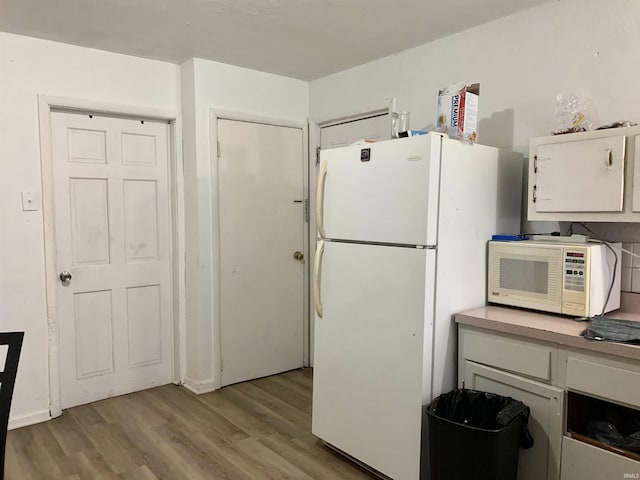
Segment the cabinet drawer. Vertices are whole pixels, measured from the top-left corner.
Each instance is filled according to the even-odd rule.
[[[625,457],[579,441],[565,436],[563,440],[561,466],[561,480],[606,480],[611,479],[619,480],[627,478],[640,478],[640,462]]]
[[[640,372],[620,368],[570,357],[567,361],[566,384],[567,388],[596,396],[608,400],[628,405],[640,409]]]
[[[513,339],[503,338],[477,332],[465,331],[460,333],[463,334],[463,355],[465,359],[478,363],[491,366],[544,380],[551,380],[551,363],[552,353],[551,348],[533,345]]]

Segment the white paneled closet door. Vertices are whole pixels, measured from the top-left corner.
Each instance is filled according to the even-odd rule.
[[[168,127],[166,123],[52,111],[52,130],[56,263],[59,279],[57,290],[57,317],[59,326],[61,406],[65,408],[168,383],[172,377],[172,318],[170,246],[170,210],[168,164]]]

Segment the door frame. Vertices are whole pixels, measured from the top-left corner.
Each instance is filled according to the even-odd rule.
[[[52,419],[62,414],[61,397],[59,326],[57,315],[57,282],[53,175],[54,163],[52,144],[52,111],[61,111],[101,115],[122,118],[132,118],[166,122],[169,126],[168,138],[169,166],[168,176],[170,203],[170,255],[171,309],[170,313],[172,328],[172,381],[176,383],[184,381],[186,371],[186,354],[185,279],[185,239],[183,162],[182,149],[177,147],[182,144],[182,120],[178,111],[159,109],[134,105],[123,105],[90,100],[43,95],[38,95],[39,127],[45,260],[45,281],[48,335],[49,401],[49,414]]]
[[[221,311],[220,307],[221,291],[220,252],[220,216],[218,140],[218,119],[228,120],[262,124],[280,127],[296,128],[301,130],[302,137],[303,196],[309,206],[309,173],[308,124],[304,122],[266,116],[248,112],[229,110],[213,107],[209,109],[211,177],[211,197],[213,217],[212,222],[212,236],[216,244],[212,247],[214,270],[213,298],[214,302],[213,315],[213,330],[214,334],[213,345],[214,352],[213,357],[217,363],[213,370],[214,389],[221,389],[221,362],[222,358],[221,325]],[[309,259],[303,266],[303,360],[303,366],[309,366],[310,342],[309,310],[310,296],[309,288],[310,268]],[[303,253],[305,258],[309,258],[309,223],[305,223],[307,228],[303,228]]]
[[[314,265],[316,246],[316,198],[315,193],[317,185],[317,179],[319,168],[319,158],[321,129],[342,123],[360,120],[381,115],[390,114],[396,111],[396,97],[389,97],[354,106],[342,111],[337,111],[333,114],[316,118],[309,119],[309,148],[308,179],[310,191],[314,193],[309,198],[309,227],[310,239],[313,243],[313,248],[309,248],[309,255],[305,255],[310,265]],[[309,366],[313,366],[315,312],[313,302],[306,311],[309,317]],[[312,269],[309,273],[308,281],[313,285]]]

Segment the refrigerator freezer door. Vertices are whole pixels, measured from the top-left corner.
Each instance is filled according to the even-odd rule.
[[[325,238],[368,242],[415,245],[434,245],[436,237],[437,207],[441,137],[427,135],[335,149],[323,150],[321,154],[322,166],[318,186],[317,220],[321,236]]]
[[[432,292],[435,264],[435,251],[425,249],[333,242],[325,242],[319,281],[323,316],[316,319],[312,432],[323,440],[393,479],[417,479],[419,475],[421,420],[421,406],[425,397],[430,398],[430,378],[428,374],[423,379],[423,365],[427,359],[427,371],[430,367],[433,293],[425,298],[425,291]]]

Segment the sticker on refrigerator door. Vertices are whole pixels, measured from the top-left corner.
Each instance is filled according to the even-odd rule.
[[[370,161],[370,148],[363,148],[365,149],[361,149],[361,156],[360,158],[361,162],[366,162]]]

